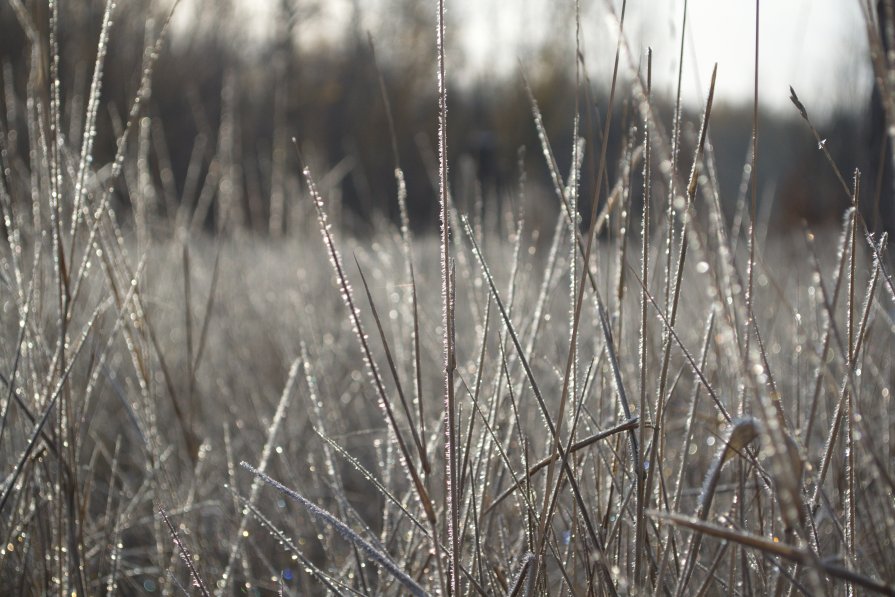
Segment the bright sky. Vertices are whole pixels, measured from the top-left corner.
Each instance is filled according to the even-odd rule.
[[[765,0],[761,2],[759,88],[762,105],[778,111],[791,111],[788,86],[792,85],[811,112],[820,115],[840,106],[865,105],[872,83],[865,30],[859,0]],[[461,78],[466,81],[514,73],[521,58],[523,65],[533,60],[533,52],[543,44],[551,44],[569,56],[567,64],[574,64],[574,0],[448,0],[448,44],[463,55]],[[713,63],[719,64],[716,98],[737,103],[751,103],[753,90],[755,0],[689,0],[683,86],[684,100],[691,105],[702,105]],[[625,27],[635,63],[641,60],[648,46],[653,48],[654,88],[674,96],[683,4],[684,0],[629,0]],[[393,0],[330,0],[322,2],[322,15],[301,34],[327,36],[328,32],[345,31],[353,13],[352,6],[358,6],[362,17],[361,30],[370,30],[384,54],[388,52],[389,33],[376,34],[385,21],[393,28],[402,17]],[[619,9],[621,0],[582,0],[582,39],[592,80],[609,81],[618,28],[607,8],[608,1]],[[276,0],[243,0],[241,22],[256,32],[271,32],[270,19]],[[182,22],[192,21],[189,3],[183,2],[180,7]],[[435,1],[427,12],[431,18],[434,36]],[[462,65],[453,61],[455,75]]]
[[[866,100],[873,84],[864,26],[859,0],[764,0],[760,6],[760,51],[759,78],[760,102],[775,110],[790,110],[789,85],[793,86],[812,112],[820,113]],[[713,64],[719,62],[716,97],[733,102],[753,102],[755,0],[689,0],[682,93],[688,103],[703,104]],[[518,54],[509,49],[521,40],[550,41],[564,36],[574,44],[574,4],[570,0],[566,9],[556,9],[565,3],[541,0],[455,0],[456,11],[463,15],[455,33],[470,56],[472,64],[480,73],[516,67]],[[629,0],[625,28],[636,63],[651,46],[653,50],[654,87],[674,96],[684,0]],[[591,75],[609,80],[614,55],[617,22],[609,16],[605,0],[582,2],[582,36]],[[531,48],[522,43],[522,56]]]
[[[762,101],[776,109],[791,110],[789,86],[793,86],[810,110],[828,111],[836,105],[849,106],[858,101],[864,104],[872,86],[872,74],[863,17],[857,0],[766,0],[760,4],[759,85]],[[753,91],[755,2],[740,0],[690,0],[688,54],[684,64],[690,66],[690,84],[685,89],[691,97],[704,97],[705,91],[696,91],[696,65],[703,87],[707,84],[714,61],[719,63],[718,90],[723,98],[751,102]]]

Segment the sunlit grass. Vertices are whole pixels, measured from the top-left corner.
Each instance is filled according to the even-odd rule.
[[[707,82],[705,108],[693,123],[676,105],[674,120],[664,123],[652,103],[652,56],[648,56],[630,88],[613,83],[606,105],[596,112],[584,74],[570,139],[550,139],[530,88],[531,119],[552,185],[550,221],[536,221],[521,208],[532,201],[525,176],[498,209],[488,194],[466,197],[449,170],[449,96],[439,20],[439,67],[439,233],[411,233],[399,154],[392,134],[396,186],[399,223],[375,216],[374,234],[354,238],[340,221],[326,166],[305,162],[296,142],[292,166],[304,179],[285,238],[253,237],[227,218],[238,210],[217,183],[192,207],[218,215],[218,234],[203,233],[196,212],[152,210],[155,186],[141,106],[149,94],[157,41],[150,39],[138,92],[119,133],[119,155],[102,181],[94,172],[92,140],[101,105],[105,37],[101,37],[80,148],[69,147],[59,125],[64,107],[52,61],[48,87],[28,87],[29,116],[16,132],[35,146],[3,173],[2,324],[0,420],[0,590],[12,594],[190,593],[377,594],[816,594],[893,593],[895,414],[892,409],[893,285],[885,236],[870,236],[860,210],[848,208],[837,228],[774,236],[758,224],[749,173],[761,166],[760,122],[732,223],[723,213],[710,132],[715,77]],[[855,206],[865,191],[860,173],[837,172],[842,194]],[[614,69],[624,71],[624,12],[619,12]],[[596,175],[597,210],[580,194],[583,172]],[[110,209],[119,185],[126,184],[135,209]],[[623,133],[622,152],[610,155],[608,137],[615,128]],[[795,107],[810,127],[810,104],[793,94]],[[570,171],[560,173],[555,155],[571,154]]]

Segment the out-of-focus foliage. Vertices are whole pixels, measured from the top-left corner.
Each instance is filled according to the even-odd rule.
[[[326,190],[360,232],[374,213],[397,218],[395,167],[388,124],[370,44],[372,38],[393,112],[398,154],[407,184],[410,216],[418,228],[436,225],[433,171],[435,159],[434,30],[428,5],[418,0],[392,0],[378,3],[382,16],[362,20],[363,5],[355,2],[344,31],[320,36],[319,29],[332,26],[315,0],[279,0],[272,11],[269,31],[251,31],[239,16],[251,8],[229,2],[196,1],[177,8],[191,14],[168,31],[155,69],[147,115],[150,170],[164,196],[153,197],[151,213],[166,222],[179,212],[207,229],[242,228],[279,234],[308,213],[300,203],[300,164],[293,137],[305,159],[326,183]],[[519,148],[526,147],[528,192],[554,210],[555,203],[521,75],[451,84],[449,130],[454,200],[471,210],[483,194],[485,202],[518,201]],[[835,217],[845,198],[802,122],[762,114],[759,196],[783,225]],[[169,8],[151,2],[116,5],[103,85],[95,163],[98,170],[113,158],[116,140],[136,92],[147,48],[159,33]],[[9,3],[0,4],[0,58],[3,64],[5,127],[23,131],[28,93],[47,94],[49,13],[42,2],[24,4],[25,24]],[[78,149],[104,6],[99,0],[60,4],[60,74],[68,145]],[[523,66],[541,110],[561,172],[569,172],[576,87],[573,53],[560,43],[543,49],[539,58]],[[742,109],[718,109],[711,129],[724,201],[733,215],[750,136],[750,119]],[[837,116],[825,131],[844,172],[869,162],[861,110]],[[582,135],[600,139],[607,90],[578,91]],[[619,138],[634,122],[632,105],[617,103],[608,155],[609,179],[623,151]],[[590,209],[597,156],[586,155],[582,168],[582,210]],[[125,182],[118,185],[119,207],[128,208],[138,174],[125,172]],[[20,135],[11,151],[27,161],[29,140]],[[35,47],[25,33],[27,26],[38,32]],[[363,31],[361,21],[375,23],[377,30]]]

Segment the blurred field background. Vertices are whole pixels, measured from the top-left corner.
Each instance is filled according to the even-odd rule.
[[[198,594],[203,595],[820,595],[895,594],[895,412],[892,407],[895,294],[887,240],[895,225],[891,140],[895,133],[895,10],[891,1],[792,0],[762,3],[755,77],[756,2],[455,2],[396,0],[322,2],[314,0],[133,2],[3,0],[0,11],[0,595]],[[439,94],[438,58],[444,58],[447,96]],[[435,40],[439,15],[447,31],[444,47]]]
[[[304,217],[294,199],[300,184],[290,140],[295,136],[311,162],[333,173],[326,182],[337,195],[355,231],[362,232],[374,211],[396,221],[394,159],[388,146],[389,128],[378,85],[372,41],[395,115],[394,128],[414,226],[430,229],[435,225],[435,91],[431,83],[433,67],[432,7],[420,1],[322,2],[299,0],[252,2],[185,0],[178,5],[154,70],[151,94],[143,109],[142,136],[153,195],[144,200],[149,223],[188,218],[194,229],[217,230],[224,226],[221,210],[232,209],[228,227],[278,236]],[[774,228],[788,229],[801,221],[835,221],[845,204],[831,185],[832,175],[789,99],[788,85],[811,100],[813,116],[844,172],[859,166],[870,181],[880,162],[871,92],[873,78],[859,4],[789,0],[765,8],[760,85],[763,157],[758,173],[759,197]],[[543,207],[550,209],[549,176],[537,150],[538,142],[521,76],[527,76],[551,138],[570,138],[575,94],[574,4],[554,6],[530,0],[511,4],[460,2],[448,11],[452,180],[463,197],[478,182],[491,202],[509,195],[518,177],[518,149],[525,146],[528,182],[544,187]],[[719,61],[718,103],[711,127],[724,203],[735,202],[750,145],[752,44],[750,10],[692,2],[681,85],[685,110],[700,111],[712,63]],[[106,61],[101,111],[97,120],[96,164],[107,164],[115,154],[117,134],[139,84],[146,44],[157,35],[170,8],[166,3],[138,2],[117,5]],[[60,83],[65,105],[63,124],[73,145],[80,141],[83,105],[93,68],[104,3],[92,0],[60,6]],[[671,3],[660,8],[631,5],[622,77],[628,84],[650,46],[656,55],[656,103],[667,114],[673,113],[682,7]],[[7,117],[22,121],[29,116],[23,101],[33,49],[12,7],[16,2],[0,6],[0,39]],[[612,21],[602,2],[583,8],[582,45],[596,105],[605,104],[615,44]],[[44,39],[35,58],[46,56],[46,8],[34,5],[34,24]],[[133,174],[116,199],[127,208],[136,179]],[[618,155],[623,129],[617,128],[608,154]],[[27,139],[13,139],[10,156],[27,150]],[[556,155],[563,172],[569,168],[568,151]],[[591,174],[582,178],[584,199],[590,197]]]

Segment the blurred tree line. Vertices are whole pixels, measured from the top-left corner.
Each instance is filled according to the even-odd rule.
[[[167,34],[153,76],[151,94],[138,130],[131,134],[123,181],[116,185],[121,206],[148,205],[149,218],[158,223],[178,222],[196,229],[238,228],[280,235],[304,217],[300,165],[293,138],[329,198],[341,205],[343,217],[361,232],[375,216],[397,219],[395,164],[388,118],[378,84],[381,73],[394,117],[394,139],[406,182],[411,219],[421,229],[436,225],[435,155],[436,127],[434,9],[421,0],[383,0],[381,22],[372,36],[378,60],[361,22],[361,2],[353,1],[346,32],[320,37],[325,5],[317,0],[275,0],[270,31],[254,36],[240,17],[240,7],[231,0],[193,0],[191,20]],[[524,146],[527,194],[541,195],[545,204],[556,207],[528,100],[520,75],[450,84],[448,135],[454,199],[467,209],[482,199],[489,204],[517,200],[521,150]],[[794,118],[763,113],[758,183],[769,221],[785,226],[808,220],[834,219],[846,201],[805,125]],[[2,132],[10,161],[30,162],[27,120],[41,117],[26,99],[47,100],[49,14],[44,0],[13,0],[0,5],[0,59],[3,83]],[[94,163],[99,170],[113,158],[118,137],[140,83],[142,64],[166,17],[166,9],[149,1],[120,3],[115,9],[104,76]],[[64,130],[70,147],[77,152],[105,3],[98,0],[60,3],[59,38]],[[562,174],[569,172],[576,96],[573,38],[545,47],[526,75],[537,100]],[[733,202],[740,189],[751,130],[750,112],[721,106],[714,111],[711,124],[723,199]],[[844,172],[868,164],[864,109],[837,115],[823,126]],[[608,180],[612,181],[624,148],[623,137],[637,124],[632,93],[622,90],[609,143]],[[607,94],[597,90],[578,95],[580,106],[592,108],[581,120],[582,132],[595,147]],[[589,210],[596,160],[583,159],[582,210]],[[660,101],[659,109],[670,123],[671,108]],[[689,171],[688,154],[683,151],[682,169]],[[38,39],[28,40],[28,27],[36,29]]]

